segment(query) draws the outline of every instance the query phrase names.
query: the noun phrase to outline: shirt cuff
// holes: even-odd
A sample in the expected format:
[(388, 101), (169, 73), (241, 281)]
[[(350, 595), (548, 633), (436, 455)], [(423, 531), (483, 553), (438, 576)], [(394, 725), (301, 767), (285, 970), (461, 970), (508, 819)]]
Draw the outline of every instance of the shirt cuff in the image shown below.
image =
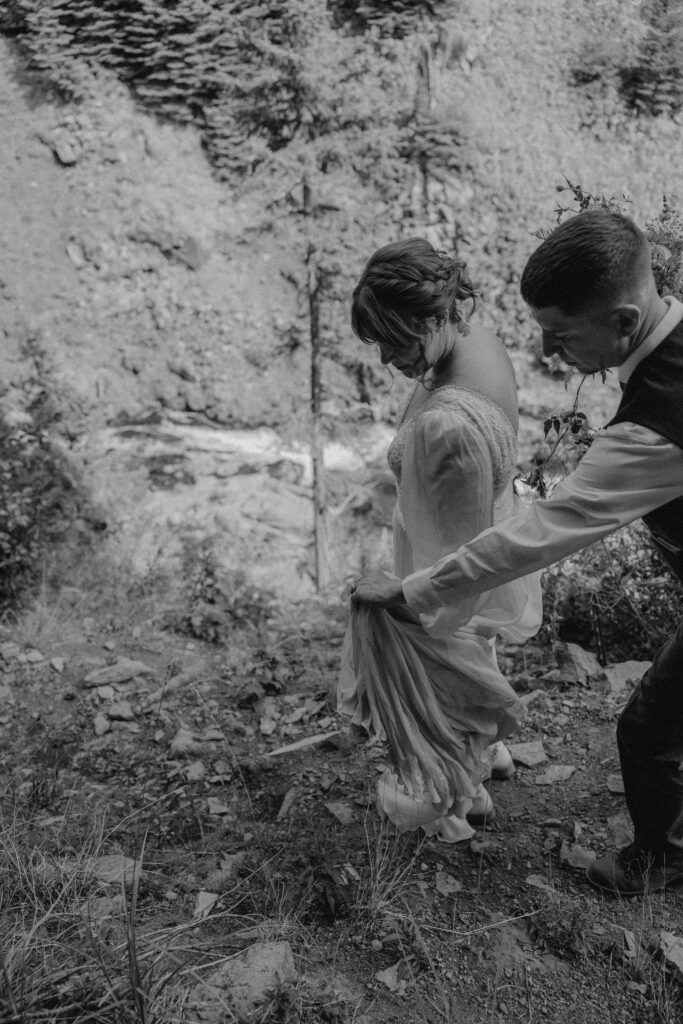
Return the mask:
[(419, 615), (427, 615), (437, 610), (441, 606), (442, 601), (437, 594), (430, 579), (430, 569), (424, 569), (411, 574), (403, 579), (402, 586), (407, 604), (412, 611)]

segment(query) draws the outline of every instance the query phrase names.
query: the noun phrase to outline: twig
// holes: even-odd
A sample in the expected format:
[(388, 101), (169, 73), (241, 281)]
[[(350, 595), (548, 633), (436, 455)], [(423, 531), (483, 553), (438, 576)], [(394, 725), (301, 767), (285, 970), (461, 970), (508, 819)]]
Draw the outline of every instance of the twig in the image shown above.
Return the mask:
[(459, 938), (463, 938), (491, 930), (498, 927), (534, 916), (539, 913), (541, 907), (523, 914), (511, 917), (502, 920), (488, 925), (465, 931), (455, 931), (451, 928), (445, 928), (427, 924), (423, 924), (422, 927), (427, 930), (452, 935)]
[(133, 870), (133, 882), (129, 907), (126, 899), (125, 886), (125, 879), (121, 881), (124, 901), (127, 937), (127, 946), (129, 977), (134, 1001), (140, 1024), (147, 1024), (147, 994), (144, 988), (142, 975), (136, 949), (136, 932), (135, 920), (140, 873), (148, 833), (146, 830), (140, 853), (140, 857)]

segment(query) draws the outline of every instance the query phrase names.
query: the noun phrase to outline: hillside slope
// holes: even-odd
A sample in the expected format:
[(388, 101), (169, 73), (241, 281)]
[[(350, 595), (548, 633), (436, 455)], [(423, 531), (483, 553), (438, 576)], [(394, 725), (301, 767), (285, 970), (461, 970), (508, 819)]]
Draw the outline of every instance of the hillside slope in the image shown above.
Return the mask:
[[(1, 75), (4, 182), (3, 223), (7, 244), (1, 257), (9, 344), (15, 349), (23, 333), (36, 334), (60, 403), (85, 420), (161, 407), (199, 411), (226, 425), (292, 425), (292, 412), (306, 392), (307, 357), (301, 346), (300, 245), (297, 226), (264, 218), (264, 199), (273, 188), (272, 168), (267, 167), (239, 186), (216, 182), (194, 131), (161, 124), (137, 110), (122, 87), (104, 77), (101, 95), (76, 107), (29, 99), (18, 58), (4, 44)], [(515, 292), (521, 265), (535, 242), (530, 232), (553, 221), (555, 187), (566, 175), (592, 190), (631, 194), (635, 216), (644, 219), (656, 212), (662, 196), (680, 191), (678, 150), (682, 148), (679, 126), (669, 120), (629, 120), (607, 96), (604, 112), (586, 109), (586, 97), (571, 84), (571, 69), (598, 22), (603, 29), (632, 35), (637, 3), (608, 0), (556, 4), (543, 0), (488, 1), (480, 4), (462, 3), (447, 29), (461, 33), (450, 51), (437, 51), (431, 68), (430, 105), (437, 117), (462, 129), (467, 166), (458, 174), (432, 176), (428, 224), (405, 210), (400, 227), (392, 218), (380, 225), (364, 206), (369, 196), (360, 188), (343, 196), (351, 217), (367, 226), (367, 242), (358, 256), (358, 269), (373, 247), (400, 232), (425, 230), (443, 245), (459, 244), (482, 287), (481, 315), (502, 333), (510, 345), (527, 349), (534, 332)], [(335, 405), (347, 406), (358, 398), (355, 382), (340, 377), (331, 359), (326, 380)], [(331, 302), (327, 319), (335, 321), (335, 351), (356, 349), (343, 313)]]
[[(178, 457), (188, 469), (174, 495), (148, 501), (148, 450), (117, 459), (108, 456), (106, 427), (165, 420), (226, 428), (275, 427), (281, 442), (305, 454), (309, 435), (307, 327), (301, 225), (266, 210), (276, 180), (268, 164), (243, 181), (218, 181), (207, 160), (198, 130), (160, 122), (138, 108), (122, 85), (102, 75), (98, 92), (79, 104), (62, 104), (30, 78), (16, 49), (0, 39), (0, 128), (7, 143), (0, 152), (3, 236), (0, 266), (3, 299), (0, 409), (17, 417), (41, 394), (49, 396), (59, 434), (78, 454), (105, 503), (110, 524), (126, 522), (133, 537), (144, 534), (139, 522), (154, 523), (162, 509), (177, 523), (208, 529), (198, 509), (223, 508), (221, 532), (239, 519), (224, 491), (187, 490), (202, 469), (190, 443)], [(535, 330), (516, 292), (520, 271), (536, 240), (530, 232), (553, 223), (557, 184), (566, 176), (593, 190), (631, 194), (634, 215), (644, 221), (658, 210), (662, 195), (680, 196), (681, 132), (674, 120), (628, 118), (607, 89), (597, 103), (571, 84), (571, 68), (597, 26), (626, 40), (637, 35), (636, 0), (553, 4), (547, 0), (488, 1), (461, 4), (448, 23), (450, 44), (437, 46), (431, 57), (429, 103), (435, 117), (461, 131), (464, 158), (460, 172), (429, 176), (423, 203), (406, 199), (383, 214), (345, 170), (329, 178), (346, 219), (367, 227), (355, 273), (373, 248), (400, 233), (422, 233), (465, 254), (483, 294), (477, 315), (499, 332), (512, 352), (520, 387), (522, 466), (541, 438), (542, 418), (572, 402), (561, 379), (548, 376), (534, 356)], [(386, 379), (367, 352), (365, 379), (344, 370), (360, 349), (348, 326), (346, 277), (339, 295), (322, 306), (329, 352), (323, 368), (325, 428), (329, 442), (350, 445), (354, 466), (377, 454), (373, 421), (390, 420), (404, 393), (404, 382)], [(275, 518), (266, 496), (275, 474), (282, 500), (299, 526), (305, 493), (298, 469), (278, 469), (281, 453), (273, 453), (256, 502), (263, 543), (256, 542), (254, 562), (268, 577), (276, 549), (286, 577), (309, 578), (308, 516), (298, 539)], [(588, 380), (581, 395), (598, 426), (614, 403), (614, 386)], [(365, 557), (346, 542), (361, 520), (336, 520), (343, 536), (333, 575), (339, 579)], [(333, 505), (367, 477), (359, 472), (330, 481)], [(241, 506), (248, 504), (262, 461), (253, 462)], [(382, 498), (366, 531), (387, 523)], [(373, 486), (383, 487), (381, 471), (371, 470)]]

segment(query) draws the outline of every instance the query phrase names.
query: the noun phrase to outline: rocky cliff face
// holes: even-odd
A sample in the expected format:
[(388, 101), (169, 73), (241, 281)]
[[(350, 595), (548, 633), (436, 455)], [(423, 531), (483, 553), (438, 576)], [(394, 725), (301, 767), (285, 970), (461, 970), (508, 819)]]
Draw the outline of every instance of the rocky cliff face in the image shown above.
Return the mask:
[(33, 105), (18, 78), (17, 60), (3, 41), (0, 91), (2, 95), (3, 179), (2, 215), (4, 244), (0, 267), (3, 291), (2, 324), (6, 340), (2, 357), (6, 408), (21, 407), (28, 382), (42, 375), (72, 431), (122, 415), (136, 416), (155, 408), (193, 411), (225, 424), (268, 424), (291, 415), (300, 397), (294, 382), (301, 371), (294, 356), (276, 389), (263, 368), (269, 362), (272, 338), (296, 317), (296, 295), (286, 278), (288, 253), (278, 241), (257, 250), (243, 235), (255, 212), (247, 201), (240, 202), (214, 180), (194, 132), (160, 124), (138, 113), (117, 83), (108, 82), (98, 100), (72, 107), (44, 100)]
[[(214, 180), (195, 132), (157, 123), (136, 111), (126, 93), (112, 82), (97, 100), (78, 106), (61, 105), (47, 96), (32, 104), (16, 55), (0, 39), (0, 109), (3, 246), (0, 255), (0, 409), (11, 422), (20, 422), (35, 404), (49, 402), (52, 432), (80, 466), (110, 528), (126, 536), (138, 565), (148, 567), (161, 551), (176, 552), (179, 535), (216, 534), (223, 564), (251, 563), (269, 585), (291, 575), (293, 595), (310, 590), (310, 578), (295, 567), (307, 561), (311, 514), (300, 462), (307, 457), (291, 445), (307, 435), (307, 354), (287, 347), (285, 339), (299, 315), (286, 238), (273, 238), (256, 247), (248, 232), (263, 211), (257, 199), (240, 199)], [(275, 424), (281, 429), (264, 446), (262, 430)], [(243, 429), (233, 441), (231, 428)]]

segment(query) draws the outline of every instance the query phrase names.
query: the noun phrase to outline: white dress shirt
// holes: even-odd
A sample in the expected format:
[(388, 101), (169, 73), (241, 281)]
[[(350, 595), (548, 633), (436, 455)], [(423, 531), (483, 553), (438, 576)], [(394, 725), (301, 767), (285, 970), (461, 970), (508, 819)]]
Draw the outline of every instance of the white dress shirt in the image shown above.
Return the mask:
[[(683, 494), (683, 449), (650, 429), (627, 421), (600, 430), (576, 469), (557, 485), (549, 498), (529, 503), (520, 513), (488, 529), (450, 555), (402, 580), (408, 606), (420, 616), (426, 631), (441, 634), (461, 627), (456, 603), (546, 567), (587, 546)], [(669, 297), (669, 309), (660, 323), (619, 368), (619, 379), (625, 383), (637, 365), (659, 345), (683, 317), (683, 304)], [(453, 604), (453, 615), (443, 614)]]

